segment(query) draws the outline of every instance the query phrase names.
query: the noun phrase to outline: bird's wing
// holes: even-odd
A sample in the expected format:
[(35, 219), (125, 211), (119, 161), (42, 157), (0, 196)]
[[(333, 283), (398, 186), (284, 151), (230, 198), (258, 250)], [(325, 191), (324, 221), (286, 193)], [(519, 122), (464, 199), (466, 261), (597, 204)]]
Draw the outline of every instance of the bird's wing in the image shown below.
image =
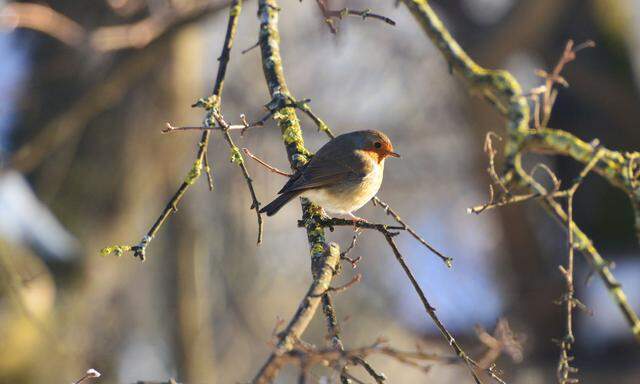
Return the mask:
[(282, 193), (330, 186), (340, 182), (350, 181), (351, 180), (356, 181), (365, 177), (372, 170), (372, 164), (366, 159), (362, 153), (349, 151), (345, 152), (341, 151), (325, 150), (322, 148), (309, 162), (306, 167), (295, 174), (289, 181), (278, 193)]

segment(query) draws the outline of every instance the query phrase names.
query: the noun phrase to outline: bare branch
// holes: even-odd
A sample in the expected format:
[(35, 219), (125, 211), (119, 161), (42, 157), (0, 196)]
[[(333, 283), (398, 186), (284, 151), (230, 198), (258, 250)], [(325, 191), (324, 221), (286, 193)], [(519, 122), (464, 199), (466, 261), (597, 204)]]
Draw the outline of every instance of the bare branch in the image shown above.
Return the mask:
[(330, 243), (326, 249), (322, 252), (320, 258), (314, 268), (314, 279), (307, 293), (301, 302), (296, 312), (285, 329), (280, 335), (275, 349), (269, 357), (252, 382), (258, 384), (269, 383), (277, 373), (282, 363), (279, 358), (294, 347), (314, 315), (322, 297), (329, 287), (340, 258), (339, 246), (334, 243)]
[(330, 10), (326, 4), (326, 0), (315, 0), (319, 7), (331, 32), (335, 34), (338, 32), (333, 19), (341, 20), (344, 16), (355, 16), (362, 17), (362, 19), (370, 18), (379, 20), (393, 26), (396, 25), (395, 21), (385, 16), (373, 13), (372, 13), (370, 9), (360, 10), (354, 10), (346, 8), (338, 10)]
[(243, 148), (243, 150), (247, 156), (248, 156), (262, 165), (270, 171), (277, 174), (287, 177), (291, 177), (294, 175), (291, 173), (289, 173), (272, 166), (252, 153), (249, 149), (245, 148)]

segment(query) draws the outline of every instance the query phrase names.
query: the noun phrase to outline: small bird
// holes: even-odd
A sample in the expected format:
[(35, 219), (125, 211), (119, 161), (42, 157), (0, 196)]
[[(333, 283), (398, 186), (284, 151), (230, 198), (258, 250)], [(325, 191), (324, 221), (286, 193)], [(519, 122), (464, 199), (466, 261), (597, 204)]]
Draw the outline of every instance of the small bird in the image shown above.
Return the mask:
[(304, 197), (323, 208), (325, 212), (346, 215), (357, 220), (363, 220), (352, 214), (375, 196), (382, 183), (384, 167), (384, 162), (387, 157), (400, 157), (393, 149), (392, 143), (384, 133), (376, 130), (362, 130), (340, 135), (325, 144), (311, 159), (304, 167), (295, 173), (279, 192), (280, 196), (264, 207), (259, 211), (271, 216), (278, 212), (284, 205), (297, 196)]

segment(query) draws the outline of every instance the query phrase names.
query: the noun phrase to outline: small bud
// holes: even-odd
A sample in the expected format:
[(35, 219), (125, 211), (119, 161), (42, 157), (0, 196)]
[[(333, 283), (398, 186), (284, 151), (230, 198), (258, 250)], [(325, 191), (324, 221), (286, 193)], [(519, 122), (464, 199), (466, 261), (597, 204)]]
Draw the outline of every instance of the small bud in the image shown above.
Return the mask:
[(88, 370), (87, 369), (86, 376), (90, 378), (97, 378), (101, 376), (101, 374), (96, 370), (92, 368)]

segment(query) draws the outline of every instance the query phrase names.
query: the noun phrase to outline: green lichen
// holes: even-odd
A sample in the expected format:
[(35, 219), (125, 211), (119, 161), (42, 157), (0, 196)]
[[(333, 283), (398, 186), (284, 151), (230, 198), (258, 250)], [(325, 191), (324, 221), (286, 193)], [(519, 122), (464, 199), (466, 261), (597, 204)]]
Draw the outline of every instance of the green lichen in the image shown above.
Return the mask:
[(239, 2), (235, 2), (237, 3), (233, 5), (230, 11), (230, 18), (234, 18), (238, 17), (241, 11), (241, 3)]
[(192, 106), (193, 107), (198, 107), (203, 108), (206, 110), (212, 110), (216, 105), (217, 100), (217, 96), (216, 95), (212, 95), (205, 98), (201, 98), (196, 101)]
[(193, 185), (197, 179), (198, 179), (202, 172), (203, 166), (203, 160), (202, 158), (198, 158), (194, 163), (191, 169), (188, 173), (185, 179), (185, 183), (190, 184), (188, 185)]
[(315, 256), (321, 255), (324, 253), (325, 249), (323, 244), (321, 243), (316, 243), (311, 247), (310, 252), (312, 256)]
[(114, 246), (109, 246), (102, 249), (100, 251), (101, 256), (107, 256), (111, 254), (113, 254), (118, 257), (122, 256), (124, 253), (132, 250), (132, 246), (126, 245), (112, 245)]
[(240, 165), (244, 162), (243, 158), (239, 149), (237, 146), (233, 146), (232, 148), (231, 146), (231, 152), (230, 161), (235, 164)]
[(284, 130), (282, 137), (284, 142), (287, 144), (297, 143), (302, 141), (303, 140), (301, 132), (299, 128), (293, 125), (288, 127)]

